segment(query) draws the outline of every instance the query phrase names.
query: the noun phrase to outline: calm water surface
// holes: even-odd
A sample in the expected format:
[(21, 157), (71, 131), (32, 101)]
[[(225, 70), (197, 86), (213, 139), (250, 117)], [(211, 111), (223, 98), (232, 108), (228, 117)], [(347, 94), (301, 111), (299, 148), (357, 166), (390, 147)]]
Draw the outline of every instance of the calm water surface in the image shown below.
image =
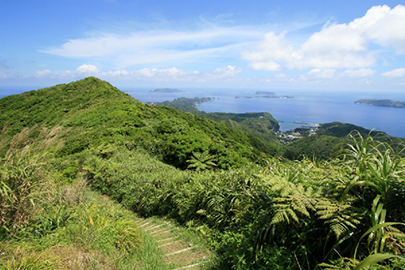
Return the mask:
[[(248, 89), (244, 90), (226, 89), (179, 89), (185, 91), (178, 93), (156, 93), (150, 92), (151, 88), (147, 88), (128, 89), (122, 88), (120, 89), (137, 99), (143, 102), (159, 102), (182, 97), (192, 98), (197, 97), (211, 97), (216, 99), (212, 102), (204, 103), (198, 106), (200, 110), (208, 112), (231, 112), (235, 113), (256, 112), (270, 112), (280, 123), (280, 130), (285, 131), (302, 125), (293, 123), (297, 121), (312, 123), (326, 123), (336, 121), (354, 124), (369, 129), (373, 129), (385, 132), (390, 135), (405, 138), (405, 108), (392, 108), (371, 106), (355, 104), (354, 101), (365, 98), (386, 99), (405, 101), (405, 93), (388, 93), (390, 92), (369, 93), (352, 91), (328, 92), (301, 90), (269, 90), (279, 96), (289, 95), (295, 97), (288, 99), (256, 98), (256, 90)], [(20, 87), (13, 89), (0, 89), (0, 97), (11, 94), (23, 92), (39, 88), (31, 87)], [(238, 99), (234, 98), (237, 96), (241, 97)], [(244, 98), (248, 96), (253, 98)]]
[[(231, 112), (235, 113), (254, 112), (270, 112), (280, 123), (280, 130), (285, 131), (302, 125), (293, 123), (297, 121), (312, 123), (326, 123), (336, 121), (354, 124), (369, 129), (373, 129), (385, 132), (390, 135), (405, 138), (405, 108), (389, 108), (355, 104), (354, 101), (365, 98), (386, 99), (405, 101), (405, 93), (371, 93), (347, 91), (336, 92), (301, 91), (283, 90), (277, 91), (271, 90), (278, 96), (290, 95), (295, 97), (290, 99), (256, 98), (255, 90), (194, 89), (179, 93), (152, 93), (145, 89), (125, 91), (142, 102), (156, 102), (168, 100), (172, 100), (179, 97), (215, 97), (214, 102), (203, 103), (197, 107), (201, 110), (208, 112)], [(241, 97), (238, 99), (234, 98), (237, 96)], [(244, 98), (249, 96), (253, 98)]]

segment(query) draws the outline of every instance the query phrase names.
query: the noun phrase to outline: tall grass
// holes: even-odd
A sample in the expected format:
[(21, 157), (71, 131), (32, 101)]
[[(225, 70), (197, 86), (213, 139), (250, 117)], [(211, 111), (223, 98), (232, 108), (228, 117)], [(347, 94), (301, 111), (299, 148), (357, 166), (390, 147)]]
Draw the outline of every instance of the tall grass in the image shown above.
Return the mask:
[[(52, 181), (48, 181), (45, 168), (45, 163), (51, 147), (55, 148), (58, 145), (56, 133), (57, 127), (49, 131), (42, 127), (35, 126), (30, 129), (26, 128), (12, 138), (5, 137), (5, 128), (3, 128), (0, 137), (0, 151), (7, 147), (9, 148), (0, 162), (0, 231), (3, 238), (7, 235), (11, 236), (29, 221), (34, 213), (36, 203), (39, 199), (43, 200), (45, 192), (49, 190)], [(36, 138), (32, 138), (36, 134), (38, 134)]]
[(141, 239), (132, 213), (98, 194), (90, 191), (83, 179), (79, 178), (68, 184), (64, 184), (53, 178), (54, 170), (52, 166), (54, 158), (53, 153), (62, 145), (57, 137), (60, 132), (60, 128), (48, 130), (43, 126), (23, 130), (12, 138), (7, 138), (3, 129), (0, 138), (0, 151), (6, 149), (0, 164), (0, 269), (128, 269), (136, 263), (135, 255), (141, 244)]

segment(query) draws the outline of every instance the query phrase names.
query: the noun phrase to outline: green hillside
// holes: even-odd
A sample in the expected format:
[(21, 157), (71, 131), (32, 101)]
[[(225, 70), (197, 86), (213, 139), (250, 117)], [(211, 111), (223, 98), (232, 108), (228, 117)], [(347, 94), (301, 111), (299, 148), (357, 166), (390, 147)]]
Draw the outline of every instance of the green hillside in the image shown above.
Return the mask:
[(278, 154), (282, 154), (279, 140), (276, 137), (275, 132), (279, 130), (279, 123), (269, 112), (249, 113), (208, 113), (198, 110), (194, 105), (204, 102), (212, 102), (212, 98), (193, 98), (193, 99), (181, 97), (170, 101), (159, 102), (155, 103), (158, 106), (166, 106), (180, 110), (184, 112), (189, 112), (195, 115), (214, 120), (222, 123), (230, 127), (244, 131), (271, 144), (276, 149), (278, 149)]
[[(273, 145), (242, 130), (232, 128), (222, 123), (171, 108), (143, 104), (103, 81), (91, 77), (72, 83), (58, 85), (0, 99), (0, 186), (0, 269), (182, 269), (281, 269), (404, 269), (405, 231), (405, 161), (397, 147), (392, 147), (391, 141), (373, 134), (351, 131), (349, 126), (337, 123), (326, 124), (320, 135), (299, 139), (286, 149), (292, 160), (279, 156), (280, 145)], [(312, 158), (311, 153), (321, 152), (325, 159)], [(164, 233), (177, 239), (165, 244)], [(243, 116), (238, 115), (232, 121), (243, 123)], [(322, 150), (335, 148), (338, 142), (337, 152)], [(256, 122), (251, 128), (261, 128)], [(352, 132), (345, 136), (343, 130)]]
[(317, 128), (315, 136), (309, 136), (309, 129), (295, 129), (302, 134), (302, 137), (297, 138), (287, 145), (281, 145), (279, 138), (276, 133), (279, 129), (279, 123), (271, 114), (266, 112), (254, 113), (208, 113), (198, 110), (194, 105), (204, 102), (209, 102), (214, 101), (210, 98), (193, 98), (193, 99), (181, 97), (173, 100), (155, 103), (158, 106), (166, 106), (207, 118), (223, 123), (228, 126), (237, 129), (242, 130), (272, 145), (274, 155), (284, 157), (293, 160), (307, 157), (327, 160), (333, 156), (333, 152), (340, 148), (344, 148), (347, 143), (345, 138), (353, 132), (358, 132), (364, 137), (368, 136), (369, 134), (380, 141), (389, 143), (393, 147), (400, 152), (404, 147), (405, 139), (392, 137), (382, 132), (369, 130), (362, 127), (351, 124), (338, 122), (326, 123), (322, 124)]
[(91, 77), (80, 81), (7, 97), (0, 100), (0, 126), (8, 125), (6, 135), (14, 135), (25, 127), (30, 127), (36, 124), (40, 125), (45, 123), (46, 127), (60, 126), (64, 132), (65, 145), (59, 151), (59, 155), (69, 155), (79, 153), (87, 149), (100, 147), (100, 151), (108, 151), (109, 144), (122, 145), (129, 147), (141, 147), (165, 162), (180, 168), (185, 169), (188, 165), (187, 160), (191, 159), (193, 152), (203, 152), (207, 151), (215, 157), (220, 168), (232, 167), (241, 162), (258, 161), (265, 155), (271, 154), (275, 151), (273, 147), (248, 134), (207, 119), (180, 112), (170, 108), (153, 106), (142, 103), (123, 93), (106, 82)]
[(358, 132), (363, 137), (371, 136), (376, 140), (387, 143), (401, 155), (404, 155), (403, 150), (405, 147), (405, 139), (396, 137), (392, 137), (383, 132), (370, 130), (351, 124), (339, 122), (332, 122), (319, 125), (321, 126), (316, 130), (316, 135), (306, 137), (294, 140), (293, 142), (286, 146), (286, 150), (284, 156), (290, 159), (299, 159), (305, 156), (320, 159), (329, 159), (333, 157), (333, 153), (343, 148), (346, 148), (348, 143), (347, 137), (354, 132)]

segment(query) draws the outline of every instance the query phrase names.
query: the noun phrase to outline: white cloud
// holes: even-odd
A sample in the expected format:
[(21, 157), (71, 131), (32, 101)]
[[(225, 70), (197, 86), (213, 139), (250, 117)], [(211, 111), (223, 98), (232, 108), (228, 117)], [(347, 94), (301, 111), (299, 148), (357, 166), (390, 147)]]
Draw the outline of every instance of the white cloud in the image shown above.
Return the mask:
[(392, 9), (387, 6), (376, 6), (371, 8), (364, 17), (355, 20), (347, 24), (335, 24), (327, 23), (322, 30), (313, 34), (304, 42), (295, 47), (286, 37), (286, 32), (279, 35), (272, 32), (266, 34), (263, 41), (259, 43), (256, 50), (243, 52), (242, 57), (250, 62), (249, 66), (253, 69), (262, 70), (276, 71), (284, 69), (354, 69), (359, 68), (363, 70), (356, 73), (359, 74), (363, 72), (368, 68), (376, 64), (376, 57), (377, 51), (370, 50), (370, 43), (374, 43), (383, 47), (392, 48), (399, 54), (405, 53), (405, 7), (400, 5)]
[(304, 81), (313, 81), (321, 79), (335, 79), (347, 77), (356, 78), (364, 78), (372, 76), (375, 74), (375, 71), (369, 68), (353, 69), (349, 69), (342, 72), (339, 72), (335, 69), (321, 69), (315, 68), (317, 69), (312, 69), (304, 76), (305, 75), (300, 76), (300, 79)]
[(251, 52), (246, 51), (242, 53), (242, 57), (252, 62), (248, 65), (254, 69), (260, 70), (277, 71), (281, 69), (281, 64), (276, 62), (286, 62), (288, 63), (295, 59), (299, 58), (298, 52), (294, 51), (293, 47), (284, 40), (285, 32), (277, 36), (275, 33), (271, 32), (265, 35), (263, 42), (259, 43), (258, 47), (259, 51), (255, 51)]
[(107, 80), (123, 80), (146, 81), (222, 81), (234, 79), (237, 74), (241, 72), (241, 68), (239, 67), (229, 65), (221, 68), (217, 68), (211, 72), (203, 72), (186, 70), (173, 67), (164, 69), (152, 68), (145, 68), (129, 71), (125, 70), (105, 71), (101, 71), (97, 66), (85, 64), (74, 70), (58, 71), (45, 70), (37, 71), (34, 75), (34, 77), (48, 78), (67, 79), (72, 80), (82, 78), (85, 76), (95, 76)]
[(400, 68), (390, 71), (382, 73), (382, 76), (391, 77), (405, 77), (405, 68)]
[(368, 67), (374, 64), (375, 60), (373, 54), (365, 50), (363, 40), (359, 38), (357, 40), (349, 37), (347, 44), (342, 29), (332, 27), (312, 35), (299, 49), (295, 49), (292, 44), (287, 41), (284, 33), (278, 36), (273, 33), (267, 33), (263, 42), (259, 43), (258, 50), (251, 52), (246, 51), (242, 53), (242, 57), (250, 62), (249, 66), (253, 69), (259, 70), (278, 71), (284, 69), (289, 69), (320, 68), (324, 69), (337, 68), (357, 68)]
[(97, 66), (85, 64), (80, 66), (75, 70), (79, 73), (87, 75), (93, 75), (98, 74), (99, 70)]
[(241, 72), (241, 68), (239, 67), (228, 65), (227, 67), (219, 68), (215, 69), (211, 76), (211, 77), (216, 79), (233, 78), (238, 74)]
[(332, 69), (323, 69), (325, 70), (317, 69), (313, 69), (308, 72), (308, 76), (309, 76), (313, 78), (327, 79), (332, 78), (335, 76), (336, 70)]
[(81, 78), (84, 76), (99, 76), (101, 73), (98, 67), (94, 65), (88, 64), (84, 64), (73, 70), (59, 71), (43, 70), (36, 71), (33, 77), (40, 78), (48, 78), (67, 79), (72, 79)]
[(39, 77), (40, 77), (46, 76), (51, 74), (53, 73), (49, 70), (40, 70), (42, 71), (37, 71), (34, 76)]
[(368, 10), (365, 16), (355, 20), (348, 25), (352, 28), (365, 35), (364, 36), (369, 40), (385, 47), (391, 47), (395, 49), (398, 54), (405, 54), (405, 6), (399, 5), (392, 9), (385, 5), (383, 6), (375, 6)]
[(275, 78), (280, 79), (284, 79), (288, 76), (286, 74), (282, 73), (278, 73), (274, 75)]
[(369, 68), (362, 68), (364, 69), (360, 69), (354, 70), (352, 69), (346, 70), (340, 75), (343, 77), (355, 77), (360, 78), (373, 76), (375, 74), (375, 70), (373, 70)]
[(166, 69), (148, 68), (144, 68), (139, 70), (135, 70), (131, 72), (129, 72), (127, 77), (130, 78), (140, 80), (166, 81), (189, 81), (196, 78), (196, 75), (198, 75), (198, 72), (189, 71), (176, 68), (176, 67)]
[(133, 32), (127, 35), (120, 35), (108, 33), (102, 34), (94, 37), (74, 39), (69, 40), (61, 46), (42, 50), (41, 52), (69, 58), (94, 58), (109, 62), (115, 65), (118, 69), (127, 68), (134, 65), (160, 63), (174, 63), (181, 60), (193, 61), (210, 57), (223, 57), (225, 53), (230, 54), (238, 55), (242, 47), (246, 47), (246, 42), (250, 42), (253, 40), (259, 40), (263, 34), (263, 30), (250, 27), (221, 27), (211, 26), (207, 28), (194, 31), (162, 31), (154, 30)]

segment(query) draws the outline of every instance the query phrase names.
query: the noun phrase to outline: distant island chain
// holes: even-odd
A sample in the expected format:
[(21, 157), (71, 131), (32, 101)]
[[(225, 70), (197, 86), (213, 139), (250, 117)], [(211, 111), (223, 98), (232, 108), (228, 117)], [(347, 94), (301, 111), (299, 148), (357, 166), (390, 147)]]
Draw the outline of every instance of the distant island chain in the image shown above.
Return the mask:
[(150, 90), (150, 92), (159, 93), (174, 93), (183, 92), (183, 91), (173, 88), (156, 88), (158, 89)]

